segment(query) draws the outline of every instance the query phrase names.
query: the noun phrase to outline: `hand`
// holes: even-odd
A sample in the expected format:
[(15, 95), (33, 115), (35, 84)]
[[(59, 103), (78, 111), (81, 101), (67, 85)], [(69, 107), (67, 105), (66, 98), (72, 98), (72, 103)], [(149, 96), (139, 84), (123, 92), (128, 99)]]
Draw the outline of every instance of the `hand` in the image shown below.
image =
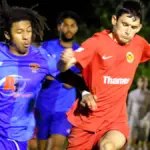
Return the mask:
[(73, 48), (68, 48), (64, 50), (61, 55), (61, 60), (65, 63), (66, 63), (70, 62), (73, 57), (74, 57), (74, 53), (72, 49)]
[(81, 104), (84, 108), (85, 107), (87, 106), (89, 109), (94, 110), (98, 109), (97, 108), (97, 104), (96, 103), (97, 97), (96, 96), (89, 93), (90, 94), (87, 94), (83, 96), (82, 97), (82, 101), (81, 99), (80, 106)]

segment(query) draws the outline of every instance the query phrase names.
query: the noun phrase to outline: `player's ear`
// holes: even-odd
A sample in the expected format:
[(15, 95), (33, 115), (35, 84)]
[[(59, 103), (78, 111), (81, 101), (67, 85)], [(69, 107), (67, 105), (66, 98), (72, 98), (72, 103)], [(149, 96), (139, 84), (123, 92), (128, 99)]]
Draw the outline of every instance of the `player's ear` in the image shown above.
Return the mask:
[(4, 31), (4, 35), (7, 40), (8, 40), (12, 39), (10, 37), (10, 33), (9, 35), (8, 31)]
[(142, 25), (141, 23), (137, 29), (137, 33), (142, 29)]
[(114, 15), (113, 14), (111, 21), (113, 26), (115, 26), (117, 22), (117, 17)]
[(76, 25), (76, 33), (77, 33), (79, 29), (78, 25)]
[(61, 25), (59, 24), (58, 23), (57, 28), (58, 32), (60, 32)]

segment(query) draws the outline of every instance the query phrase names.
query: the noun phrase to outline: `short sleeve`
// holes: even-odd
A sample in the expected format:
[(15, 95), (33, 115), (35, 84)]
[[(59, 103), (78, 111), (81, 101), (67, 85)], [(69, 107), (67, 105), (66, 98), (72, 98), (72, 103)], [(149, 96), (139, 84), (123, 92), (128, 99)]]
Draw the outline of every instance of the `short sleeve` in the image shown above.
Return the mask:
[(41, 53), (45, 60), (47, 65), (47, 71), (48, 69), (47, 75), (52, 75), (50, 76), (56, 77), (60, 72), (57, 68), (57, 63), (55, 59), (49, 54), (47, 52), (44, 48), (41, 47), (39, 48)]
[(150, 60), (150, 47), (149, 43), (145, 40), (143, 40), (144, 48), (143, 49), (143, 53), (141, 59), (140, 63), (141, 62), (145, 62), (149, 60)]
[(57, 63), (55, 59), (49, 54), (48, 55), (47, 59), (48, 67), (48, 74), (54, 76), (52, 77), (56, 77), (60, 72), (57, 68)]
[(88, 39), (83, 43), (81, 44), (81, 48), (80, 46), (74, 53), (74, 57), (75, 55), (76, 61), (82, 66), (80, 67), (85, 68), (90, 62), (91, 60), (92, 62), (92, 59), (95, 53), (98, 46), (98, 40), (96, 36), (94, 36)]
[(47, 40), (45, 43), (44, 41), (41, 45), (42, 48), (47, 49), (49, 45)]
[(41, 48), (45, 49), (48, 54), (51, 54), (52, 45), (50, 41), (46, 41), (41, 44)]

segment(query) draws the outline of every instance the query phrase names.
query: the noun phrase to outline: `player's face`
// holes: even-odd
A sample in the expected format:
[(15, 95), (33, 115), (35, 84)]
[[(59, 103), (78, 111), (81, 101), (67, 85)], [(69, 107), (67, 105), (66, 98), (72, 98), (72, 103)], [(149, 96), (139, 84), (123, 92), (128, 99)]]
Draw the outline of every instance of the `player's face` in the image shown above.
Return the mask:
[(139, 32), (142, 26), (140, 23), (140, 19), (137, 17), (132, 16), (129, 14), (124, 14), (117, 19), (116, 16), (114, 16), (112, 17), (112, 21), (114, 33), (118, 42), (118, 43), (127, 44), (132, 40), (136, 33), (137, 34)]
[(68, 42), (66, 41), (72, 41), (73, 39), (73, 38), (77, 32), (78, 31), (78, 27), (77, 23), (74, 19), (68, 18), (64, 19), (64, 20), (61, 25), (58, 26), (58, 30), (60, 33), (61, 40)]
[(147, 88), (148, 84), (148, 80), (147, 79), (143, 79), (139, 78), (137, 82), (137, 84), (138, 88), (143, 89)]
[(25, 54), (27, 53), (29, 48), (32, 41), (32, 29), (30, 21), (24, 20), (25, 21), (14, 22), (12, 25), (10, 33), (11, 34), (10, 38), (11, 42), (11, 46), (20, 54)]

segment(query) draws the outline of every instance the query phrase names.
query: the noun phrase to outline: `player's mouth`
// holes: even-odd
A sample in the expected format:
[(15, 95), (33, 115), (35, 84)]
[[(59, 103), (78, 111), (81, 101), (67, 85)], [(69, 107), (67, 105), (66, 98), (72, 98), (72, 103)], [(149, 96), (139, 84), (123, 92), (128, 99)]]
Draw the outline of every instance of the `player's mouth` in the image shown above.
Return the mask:
[(129, 41), (129, 38), (127, 37), (121, 37), (124, 39), (122, 40)]
[(72, 38), (72, 33), (68, 33), (67, 32), (66, 37)]
[(128, 37), (124, 36), (121, 37), (124, 39), (128, 39)]
[(25, 48), (29, 48), (30, 47), (30, 43), (29, 42), (25, 42), (24, 45)]

